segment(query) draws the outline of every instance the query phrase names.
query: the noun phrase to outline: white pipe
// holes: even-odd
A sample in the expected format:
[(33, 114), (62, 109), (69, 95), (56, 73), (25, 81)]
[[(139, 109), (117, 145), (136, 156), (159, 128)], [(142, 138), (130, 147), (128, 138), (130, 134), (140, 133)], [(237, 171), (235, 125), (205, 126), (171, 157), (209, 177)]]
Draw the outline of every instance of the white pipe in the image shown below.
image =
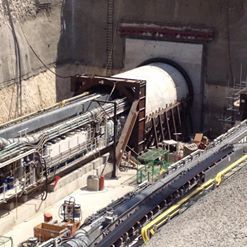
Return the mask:
[(187, 97), (189, 93), (186, 81), (181, 73), (177, 69), (170, 65), (163, 63), (151, 63), (151, 64), (136, 68), (113, 76), (114, 77), (132, 79), (146, 80), (146, 117), (162, 109), (166, 108), (170, 105), (178, 102)]

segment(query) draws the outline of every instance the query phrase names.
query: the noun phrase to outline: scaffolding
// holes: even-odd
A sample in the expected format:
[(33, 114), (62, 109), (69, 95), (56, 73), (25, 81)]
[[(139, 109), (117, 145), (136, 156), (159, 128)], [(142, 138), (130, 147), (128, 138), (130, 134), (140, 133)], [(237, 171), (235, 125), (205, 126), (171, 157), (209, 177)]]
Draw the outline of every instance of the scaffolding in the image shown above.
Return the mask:
[(234, 78), (232, 85), (231, 87), (229, 82), (228, 84), (226, 100), (226, 107), (223, 116), (220, 120), (221, 121), (226, 125), (234, 126), (236, 122), (241, 121), (240, 116), (240, 109), (239, 111), (240, 103), (240, 98), (241, 94), (247, 90), (247, 76), (246, 79), (243, 79), (243, 69), (241, 64), (240, 71), (240, 78), (238, 83)]
[(169, 151), (161, 148), (157, 148), (159, 149), (150, 149), (145, 153), (141, 155), (137, 158), (142, 164), (143, 165), (137, 167), (137, 183), (140, 184), (146, 181), (152, 182), (156, 181), (159, 177), (163, 176), (167, 171), (170, 164), (169, 161)]

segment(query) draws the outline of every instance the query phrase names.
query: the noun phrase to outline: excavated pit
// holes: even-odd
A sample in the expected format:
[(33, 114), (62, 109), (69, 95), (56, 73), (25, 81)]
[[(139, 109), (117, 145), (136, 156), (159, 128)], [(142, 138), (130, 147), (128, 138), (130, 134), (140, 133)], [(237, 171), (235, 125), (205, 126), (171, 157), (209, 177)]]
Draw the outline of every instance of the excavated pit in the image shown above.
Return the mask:
[[(65, 76), (77, 74), (92, 74), (105, 75), (105, 54), (99, 56), (101, 47), (105, 52), (105, 43), (98, 36), (94, 40), (100, 40), (100, 44), (95, 45), (95, 41), (89, 40), (95, 47), (94, 51), (89, 51), (90, 44), (81, 50), (76, 49), (72, 50), (68, 42), (67, 47), (62, 36), (63, 19), (61, 15), (62, 1), (58, 0), (53, 1), (51, 10), (39, 10), (34, 0), (3, 0), (0, 4), (0, 49), (3, 55), (0, 55), (0, 102), (1, 106), (0, 125), (19, 116), (17, 102), (17, 82), (18, 72), (15, 66), (16, 56), (14, 49), (13, 31), (11, 27), (7, 5), (8, 1), (12, 19), (15, 24), (17, 35), (20, 44), (22, 56), (22, 116), (51, 106), (62, 99), (71, 97), (70, 84), (69, 78), (61, 78), (57, 75)], [(187, 247), (191, 246), (214, 247), (247, 247), (247, 210), (246, 203), (247, 199), (246, 182), (247, 168), (243, 168), (220, 187), (203, 197), (180, 216), (175, 218), (163, 227), (147, 246)], [(225, 106), (225, 99), (228, 91), (226, 86), (218, 86), (214, 83), (223, 84), (224, 76), (219, 76), (217, 67), (220, 62), (216, 63), (216, 70), (211, 56), (210, 64), (216, 72), (212, 73), (211, 67), (210, 77), (217, 75), (216, 79), (210, 78), (209, 84), (205, 86), (206, 104), (208, 108), (204, 109), (208, 117), (205, 122), (212, 118), (215, 123), (215, 117), (220, 118)], [(21, 30), (23, 30), (33, 48), (44, 62), (53, 72), (48, 71), (37, 59), (26, 42)], [(224, 46), (226, 41), (217, 44), (220, 52), (226, 53)], [(77, 54), (86, 54), (79, 62), (75, 59), (71, 59), (72, 55), (77, 58)], [(215, 48), (208, 48), (209, 54), (218, 54)], [(80, 38), (77, 45), (81, 45), (84, 39)], [(116, 52), (118, 57), (122, 58), (121, 52)], [(244, 55), (245, 48), (235, 49), (241, 50)], [(95, 29), (91, 36), (99, 32)], [(67, 32), (66, 37), (71, 37)], [(219, 18), (220, 23), (224, 22)], [(245, 23), (242, 18), (241, 23)], [(99, 24), (99, 28), (104, 29)]]

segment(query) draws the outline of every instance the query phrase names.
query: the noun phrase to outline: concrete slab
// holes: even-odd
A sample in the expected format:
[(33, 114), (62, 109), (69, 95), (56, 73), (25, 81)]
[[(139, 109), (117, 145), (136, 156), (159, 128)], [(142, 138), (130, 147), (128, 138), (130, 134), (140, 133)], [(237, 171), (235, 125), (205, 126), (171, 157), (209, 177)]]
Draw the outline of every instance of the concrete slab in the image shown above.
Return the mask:
[[(29, 207), (33, 207), (36, 208), (37, 212), (34, 216), (26, 217), (26, 219), (21, 221), (19, 219), (18, 223), (13, 226), (8, 225), (9, 229), (11, 227), (5, 236), (12, 237), (14, 242), (14, 246), (16, 246), (20, 243), (33, 236), (33, 227), (44, 221), (43, 220), (43, 216), (45, 212), (49, 212), (53, 215), (53, 219), (61, 220), (58, 215), (59, 209), (65, 199), (69, 199), (71, 196), (75, 198), (77, 203), (81, 203), (82, 213), (82, 221), (90, 215), (94, 213), (100, 209), (106, 207), (108, 204), (117, 199), (120, 198), (129, 192), (134, 190), (135, 186), (133, 185), (129, 185), (129, 183), (135, 181), (135, 170), (131, 170), (124, 172), (118, 172), (118, 180), (105, 180), (105, 189), (102, 191), (94, 192), (90, 192), (83, 188), (77, 187), (79, 188), (69, 195), (59, 200), (58, 202), (54, 199), (54, 203), (48, 207), (44, 207), (40, 210), (33, 204), (35, 200), (24, 205), (22, 207), (23, 210), (29, 210)], [(49, 201), (51, 197), (55, 198), (59, 191), (49, 194), (47, 200)], [(61, 190), (67, 190), (70, 185), (68, 183), (65, 187), (61, 188)], [(20, 209), (18, 207), (16, 214), (19, 214)], [(0, 221), (2, 226), (4, 218)], [(40, 198), (35, 201), (40, 203)], [(10, 213), (15, 213), (15, 209), (14, 211)], [(3, 223), (6, 227), (5, 223)]]

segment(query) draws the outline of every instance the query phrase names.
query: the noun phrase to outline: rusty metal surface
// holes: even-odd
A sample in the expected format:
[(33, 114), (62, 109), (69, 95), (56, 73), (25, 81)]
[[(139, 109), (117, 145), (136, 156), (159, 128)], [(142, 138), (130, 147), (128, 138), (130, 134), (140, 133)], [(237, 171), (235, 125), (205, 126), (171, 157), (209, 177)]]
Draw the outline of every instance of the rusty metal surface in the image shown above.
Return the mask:
[(103, 87), (107, 85), (108, 86), (112, 86), (115, 84), (117, 85), (115, 86), (134, 87), (138, 86), (141, 81), (142, 80), (136, 80), (119, 78), (115, 77), (108, 77), (89, 75), (76, 75), (78, 76), (71, 77), (71, 91), (78, 92), (78, 90), (82, 90), (82, 92), (84, 92), (95, 86), (101, 86)]
[(118, 31), (119, 31), (120, 35), (124, 37), (136, 37), (152, 39), (179, 41), (194, 42), (208, 42), (213, 40), (215, 35), (213, 30), (208, 28), (194, 28), (186, 26), (164, 26), (152, 24), (141, 24), (125, 23), (121, 23)]
[(145, 149), (147, 149), (154, 145), (156, 146), (164, 140), (176, 138), (175, 134), (182, 133), (184, 137), (186, 134), (184, 130), (183, 124), (186, 120), (182, 117), (181, 118), (181, 113), (183, 110), (183, 104), (178, 102), (178, 103), (171, 106), (166, 109), (162, 110), (158, 113), (154, 114), (151, 118), (148, 119), (145, 135), (146, 139), (145, 145)]
[(130, 140), (130, 146), (138, 153), (144, 150), (145, 146), (145, 133), (146, 111), (146, 81), (142, 80), (126, 79), (115, 77), (90, 76), (86, 75), (79, 75), (71, 78), (71, 89), (75, 94), (79, 94), (87, 91), (92, 89), (97, 86), (99, 90), (100, 88), (104, 89), (106, 86), (110, 86), (112, 89), (115, 85), (116, 92), (117, 90), (122, 96), (127, 98), (130, 103), (131, 104), (137, 100), (139, 103), (137, 107), (137, 111), (138, 113), (136, 122), (132, 132), (132, 136)]
[(118, 167), (120, 163), (125, 150), (128, 143), (137, 118), (138, 114), (138, 105), (139, 101), (137, 100), (135, 100), (132, 105), (123, 129), (120, 136), (119, 141), (116, 148), (116, 164)]
[(83, 75), (72, 78), (72, 86), (75, 92), (78, 90), (83, 92), (94, 88), (95, 86), (104, 88), (106, 86), (115, 87), (119, 94), (121, 91), (121, 96), (126, 97), (132, 106), (132, 108), (128, 116), (126, 123), (126, 128), (125, 126), (116, 149), (116, 154), (117, 164), (119, 164), (126, 147), (128, 144), (137, 153), (139, 153), (154, 145), (158, 146), (159, 143), (166, 139), (173, 139), (173, 134), (179, 132), (183, 133), (183, 122), (185, 122), (184, 115), (180, 113), (184, 110), (183, 102), (178, 102), (174, 104), (168, 105), (164, 108), (154, 113), (150, 116), (146, 117), (146, 81), (142, 80), (125, 79), (114, 77), (90, 76)]

